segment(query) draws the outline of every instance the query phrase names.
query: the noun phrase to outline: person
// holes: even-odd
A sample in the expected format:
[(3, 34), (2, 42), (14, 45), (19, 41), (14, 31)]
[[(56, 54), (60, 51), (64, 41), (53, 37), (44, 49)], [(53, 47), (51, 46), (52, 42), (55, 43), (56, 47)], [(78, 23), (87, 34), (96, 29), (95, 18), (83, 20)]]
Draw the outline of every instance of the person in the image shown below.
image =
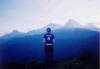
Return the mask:
[(54, 65), (53, 56), (53, 45), (55, 42), (55, 38), (53, 34), (51, 34), (51, 28), (47, 28), (47, 32), (44, 36), (43, 38), (43, 42), (45, 46), (45, 57), (46, 67), (53, 67), (54, 66), (53, 63)]

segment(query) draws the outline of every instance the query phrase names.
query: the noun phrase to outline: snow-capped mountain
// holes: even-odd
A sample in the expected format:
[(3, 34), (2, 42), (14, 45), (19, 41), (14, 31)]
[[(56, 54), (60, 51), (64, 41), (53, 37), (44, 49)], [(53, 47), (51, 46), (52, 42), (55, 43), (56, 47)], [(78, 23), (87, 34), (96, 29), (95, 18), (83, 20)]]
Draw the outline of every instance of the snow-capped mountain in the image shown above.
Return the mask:
[(83, 25), (80, 23), (79, 23), (76, 21), (72, 19), (71, 19), (63, 26), (66, 28), (72, 28), (70, 29), (75, 28), (82, 28), (91, 30), (100, 32), (100, 24), (94, 23), (87, 23), (84, 25)]
[(0, 40), (10, 39), (10, 38), (23, 36), (28, 35), (32, 35), (41, 34), (45, 32), (46, 32), (46, 28), (50, 27), (52, 30), (55, 30), (61, 27), (60, 25), (56, 24), (47, 24), (49, 25), (45, 26), (42, 28), (35, 30), (30, 31), (26, 33), (20, 32), (16, 30), (14, 30), (11, 32), (0, 37)]
[(92, 30), (100, 32), (100, 24), (94, 23), (87, 23), (86, 28)]
[[(81, 25), (83, 24), (79, 23), (73, 19), (71, 19), (63, 26), (62, 26), (58, 24), (54, 24), (52, 23), (47, 25), (42, 28), (36, 30), (32, 30), (26, 33), (18, 32), (20, 31), (15, 30), (9, 33), (4, 35), (5, 36), (0, 37), (0, 39), (4, 38), (2, 39), (7, 39), (15, 37), (18, 37), (26, 35), (34, 35), (41, 34), (46, 32), (46, 28), (50, 27), (52, 30), (61, 29), (59, 28), (64, 28), (68, 29), (68, 28), (72, 29), (76, 28), (80, 28), (92, 30), (100, 32), (100, 28), (99, 29), (100, 26), (100, 24), (92, 23), (88, 23), (85, 25)], [(99, 27), (97, 27), (98, 25)]]
[(64, 26), (67, 28), (83, 28), (85, 27), (76, 21), (72, 19), (70, 19)]
[(46, 26), (42, 28), (45, 29), (49, 27), (53, 30), (55, 30), (61, 27), (59, 24), (49, 24)]
[(27, 32), (28, 35), (32, 35), (39, 34), (46, 32), (46, 28), (50, 27), (52, 30), (57, 30), (55, 29), (61, 28), (61, 26), (57, 24), (49, 24), (40, 29), (34, 30)]

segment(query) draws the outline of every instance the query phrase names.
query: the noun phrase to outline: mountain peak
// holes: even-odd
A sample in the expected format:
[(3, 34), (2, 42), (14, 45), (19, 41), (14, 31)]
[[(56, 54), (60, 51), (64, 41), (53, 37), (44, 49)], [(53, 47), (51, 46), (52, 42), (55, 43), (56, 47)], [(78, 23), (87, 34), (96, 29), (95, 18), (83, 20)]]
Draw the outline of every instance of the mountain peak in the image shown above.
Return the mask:
[(77, 23), (77, 21), (73, 19), (69, 19), (68, 22), (69, 23), (75, 23), (73, 24)]
[(54, 24), (52, 23), (45, 26), (46, 27), (52, 27), (50, 28), (58, 26), (58, 24)]
[(49, 27), (53, 30), (54, 30), (61, 27), (59, 24), (55, 24), (51, 23), (52, 24), (49, 24), (43, 27), (45, 29)]
[(58, 24), (51, 23), (47, 25), (40, 29), (34, 30), (27, 32), (27, 34), (31, 35), (44, 33), (49, 26), (52, 30), (55, 30), (61, 27), (59, 24)]
[(80, 25), (76, 20), (72, 19), (68, 20), (68, 21), (65, 25), (66, 27), (71, 28), (77, 28), (81, 27), (81, 23)]
[(20, 31), (16, 30), (11, 31), (14, 33), (18, 33)]

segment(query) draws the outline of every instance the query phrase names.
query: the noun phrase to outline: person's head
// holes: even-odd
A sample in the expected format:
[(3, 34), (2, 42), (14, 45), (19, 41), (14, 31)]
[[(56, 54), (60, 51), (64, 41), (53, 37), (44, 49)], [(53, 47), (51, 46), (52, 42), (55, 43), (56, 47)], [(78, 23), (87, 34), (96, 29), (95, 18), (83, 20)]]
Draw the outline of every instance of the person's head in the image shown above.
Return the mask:
[(48, 27), (47, 29), (47, 33), (51, 33), (51, 28)]

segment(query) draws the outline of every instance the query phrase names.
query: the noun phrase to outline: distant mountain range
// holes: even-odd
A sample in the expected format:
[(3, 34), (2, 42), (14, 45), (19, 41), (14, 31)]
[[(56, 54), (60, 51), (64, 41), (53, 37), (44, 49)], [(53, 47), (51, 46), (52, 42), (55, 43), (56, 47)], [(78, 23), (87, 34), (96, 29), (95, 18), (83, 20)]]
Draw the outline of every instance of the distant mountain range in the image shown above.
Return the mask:
[(26, 33), (23, 33), (16, 30), (14, 30), (10, 33), (6, 34), (5, 35), (0, 37), (0, 40), (2, 38), (6, 39), (5, 38), (9, 39), (7, 38), (18, 37), (28, 35), (34, 35), (41, 34), (46, 32), (46, 28), (50, 27), (53, 31), (54, 30), (62, 28), (68, 28), (66, 29), (71, 28), (82, 28), (91, 30), (100, 32), (100, 28), (98, 28), (94, 25), (96, 24), (91, 23), (87, 23), (87, 25), (85, 25), (85, 26), (72, 19), (71, 19), (63, 26), (58, 25), (60, 24), (52, 24), (54, 23), (49, 24), (46, 26), (45, 26), (42, 28), (36, 30), (32, 30)]
[(98, 56), (99, 50), (99, 34), (98, 30), (100, 29), (96, 28), (96, 30), (94, 25), (92, 25), (92, 26), (88, 24), (89, 25), (84, 26), (80, 24), (74, 20), (70, 19), (72, 20), (70, 20), (63, 26), (62, 26), (55, 24), (50, 24), (46, 26), (41, 29), (35, 30), (30, 31), (26, 33), (22, 33), (15, 30), (11, 33), (5, 35), (1, 37), (0, 38), (0, 51), (2, 52), (0, 56), (1, 59), (2, 57), (2, 61), (0, 58), (0, 62), (4, 62), (17, 61), (21, 61), (38, 60), (43, 60), (44, 58), (44, 46), (42, 41), (43, 35), (47, 32), (44, 30), (48, 27), (50, 27), (54, 30), (53, 31), (52, 33), (55, 35), (56, 43), (54, 45), (54, 51), (55, 57), (54, 55), (55, 60), (65, 60), (69, 58), (70, 57), (77, 57), (81, 55), (78, 55), (84, 51), (89, 51), (94, 53), (96, 55), (93, 57), (97, 58), (99, 55)]
[(57, 30), (55, 29), (61, 28), (61, 26), (57, 24), (48, 24), (48, 25), (43, 27), (43, 28), (35, 30), (30, 31), (25, 34), (30, 35), (34, 35), (44, 33), (46, 32), (46, 28), (50, 27), (52, 30)]

